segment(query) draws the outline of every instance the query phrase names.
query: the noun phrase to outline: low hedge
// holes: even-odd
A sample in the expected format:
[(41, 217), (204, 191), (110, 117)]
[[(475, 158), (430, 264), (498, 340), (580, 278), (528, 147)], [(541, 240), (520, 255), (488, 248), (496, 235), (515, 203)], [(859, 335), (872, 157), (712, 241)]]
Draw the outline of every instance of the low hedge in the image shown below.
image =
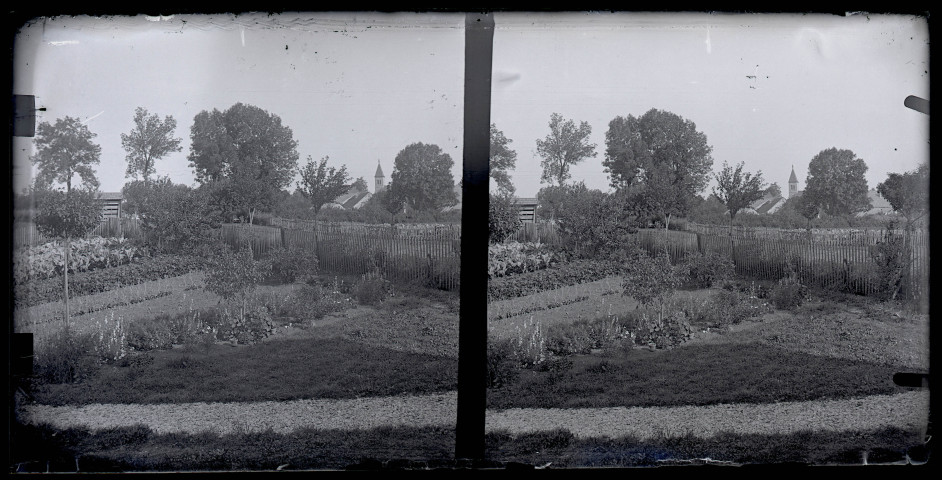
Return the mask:
[[(77, 273), (70, 275), (69, 282), (70, 298), (104, 292), (159, 279), (183, 275), (204, 268), (206, 261), (200, 257), (167, 254), (141, 259), (137, 262), (109, 268)], [(19, 307), (27, 307), (62, 300), (62, 276), (14, 285), (14, 300)]]
[(495, 301), (524, 296), (568, 286), (591, 282), (617, 275), (623, 275), (623, 266), (612, 261), (594, 260), (578, 260), (541, 270), (518, 274), (509, 277), (493, 278), (488, 281), (488, 301)]

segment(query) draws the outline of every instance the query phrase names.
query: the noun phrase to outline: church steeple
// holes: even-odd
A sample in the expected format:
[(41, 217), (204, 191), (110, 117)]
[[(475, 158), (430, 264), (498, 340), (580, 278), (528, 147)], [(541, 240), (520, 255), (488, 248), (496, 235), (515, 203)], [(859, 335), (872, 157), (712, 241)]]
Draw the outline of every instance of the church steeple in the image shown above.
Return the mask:
[(789, 187), (789, 198), (795, 195), (798, 191), (798, 180), (794, 171), (793, 165), (792, 168), (788, 183)]
[(377, 193), (384, 188), (384, 174), (381, 168), (380, 162), (378, 159), (377, 164), (377, 168), (374, 176), (375, 184), (375, 193)]

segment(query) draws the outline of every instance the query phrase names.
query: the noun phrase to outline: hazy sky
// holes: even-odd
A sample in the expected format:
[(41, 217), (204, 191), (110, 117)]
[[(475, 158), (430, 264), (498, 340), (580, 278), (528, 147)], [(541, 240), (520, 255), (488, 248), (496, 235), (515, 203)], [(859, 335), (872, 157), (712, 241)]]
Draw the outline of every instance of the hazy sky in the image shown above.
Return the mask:
[[(924, 18), (905, 16), (642, 14), (496, 14), (491, 121), (506, 134), (518, 156), (517, 169), (510, 173), (520, 196), (536, 196), (541, 172), (535, 141), (547, 135), (550, 115), (555, 111), (567, 118), (591, 123), (597, 155), (572, 169), (573, 179), (606, 191), (609, 181), (603, 170), (605, 132), (614, 116), (641, 115), (653, 107), (670, 111), (695, 122), (713, 147), (714, 171), (739, 162), (785, 189), (792, 164), (803, 188), (809, 160), (821, 150), (832, 147), (851, 150), (866, 161), (871, 189), (889, 173), (910, 170), (928, 158), (929, 117), (902, 106), (908, 94), (929, 99), (928, 28)], [(194, 183), (187, 159), (192, 118), (201, 110), (223, 110), (238, 102), (256, 105), (279, 116), (294, 132), (302, 162), (329, 155), (331, 165), (346, 164), (353, 178), (363, 176), (371, 186), (378, 159), (389, 178), (396, 153), (411, 142), (436, 143), (455, 160), (454, 179), (460, 179), (462, 157), (464, 21), (463, 14), (321, 14), (204, 16), (40, 19), (24, 27), (15, 48), (15, 94), (35, 94), (45, 122), (68, 115), (86, 120), (102, 149), (99, 177), (102, 191), (118, 191), (123, 186), (126, 163), (119, 134), (130, 132), (135, 106), (176, 118), (184, 150), (158, 161), (157, 171), (178, 183)], [(22, 159), (32, 150), (28, 139), (14, 139), (15, 158)]]

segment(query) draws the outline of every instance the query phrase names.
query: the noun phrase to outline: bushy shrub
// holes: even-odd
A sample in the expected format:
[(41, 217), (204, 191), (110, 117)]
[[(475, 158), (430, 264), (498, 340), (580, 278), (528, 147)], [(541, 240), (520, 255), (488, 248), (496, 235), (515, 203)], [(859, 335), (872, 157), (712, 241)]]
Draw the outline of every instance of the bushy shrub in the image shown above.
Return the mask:
[(283, 248), (278, 247), (268, 252), (266, 260), (270, 266), (270, 274), (269, 279), (277, 283), (292, 283), (297, 281), (306, 282), (316, 275), (318, 270), (318, 259), (315, 252), (306, 248), (296, 247)]
[(807, 293), (806, 287), (793, 278), (785, 278), (780, 280), (776, 286), (772, 290), (770, 296), (770, 300), (772, 304), (776, 308), (784, 310), (792, 310), (801, 305)]
[(669, 256), (665, 251), (654, 257), (640, 256), (626, 266), (627, 274), (623, 282), (623, 294), (636, 299), (643, 308), (654, 308), (654, 312), (662, 322), (665, 314), (665, 307), (669, 299), (687, 276), (686, 265), (682, 264), (675, 266), (671, 264)]
[(708, 328), (726, 328), (732, 325), (738, 324), (747, 319), (756, 317), (772, 311), (772, 307), (762, 299), (755, 296), (732, 289), (723, 289), (715, 293), (705, 302), (686, 301), (675, 304), (673, 308), (684, 312), (689, 322)]
[(280, 310), (276, 313), (280, 316), (293, 318), (299, 321), (314, 320), (321, 318), (330, 313), (343, 310), (353, 305), (346, 293), (340, 292), (342, 284), (338, 281), (332, 284), (325, 286), (317, 284), (311, 285), (305, 283), (281, 304)]
[(236, 299), (240, 301), (244, 307), (248, 295), (264, 279), (267, 274), (265, 270), (268, 266), (254, 260), (251, 249), (246, 246), (235, 252), (226, 250), (213, 261), (207, 273), (205, 281), (207, 290), (214, 293), (227, 300)]
[(488, 225), (489, 241), (492, 243), (499, 243), (512, 236), (522, 227), (522, 220), (520, 219), (518, 207), (514, 204), (513, 195), (509, 194), (490, 195), (488, 215)]
[(876, 265), (878, 279), (877, 290), (878, 297), (885, 300), (895, 298), (903, 286), (904, 270), (906, 266), (906, 254), (905, 237), (888, 228), (884, 234), (884, 238), (870, 249), (870, 255)]
[(207, 311), (198, 310), (193, 312), (182, 312), (174, 315), (163, 313), (151, 318), (140, 319), (132, 323), (128, 329), (127, 340), (128, 346), (137, 351), (145, 351), (170, 348), (174, 345), (193, 343), (202, 340), (206, 340), (203, 335), (211, 335), (215, 337), (216, 332), (202, 320), (207, 315)]
[(549, 328), (547, 334), (547, 350), (555, 355), (562, 356), (577, 354), (587, 354), (596, 348), (606, 348), (619, 343), (625, 339), (633, 339), (632, 330), (624, 323), (624, 319), (620, 319), (614, 316), (604, 316), (591, 319), (581, 319), (571, 323), (554, 325)]
[(656, 348), (670, 348), (686, 341), (692, 336), (693, 330), (683, 310), (672, 310), (664, 315), (660, 315), (647, 309), (639, 309), (625, 317), (625, 321), (631, 337), (635, 344), (652, 346)]
[(380, 273), (369, 273), (363, 275), (357, 283), (354, 289), (354, 296), (361, 305), (376, 305), (382, 302), (389, 294), (391, 290), (391, 284)]
[(603, 258), (616, 254), (631, 243), (629, 237), (641, 224), (636, 210), (640, 203), (621, 193), (609, 194), (599, 190), (589, 189), (581, 182), (573, 185), (553, 186), (542, 189), (538, 196), (541, 202), (546, 201), (547, 205), (540, 217), (554, 219), (557, 225), (557, 230), (569, 250), (585, 258)]
[(510, 383), (518, 377), (518, 362), (515, 358), (514, 349), (514, 342), (510, 339), (502, 339), (500, 340), (489, 340), (487, 343), (487, 384), (488, 388), (499, 388)]
[(42, 383), (73, 383), (89, 377), (98, 371), (100, 364), (95, 351), (95, 339), (93, 333), (79, 333), (68, 326), (52, 334), (48, 340), (42, 344), (38, 345), (34, 354), (34, 378)]
[(704, 255), (698, 252), (694, 252), (688, 254), (684, 259), (688, 273), (688, 278), (689, 284), (697, 288), (710, 288), (714, 286), (720, 285), (734, 277), (735, 273), (735, 266), (733, 262), (729, 257), (716, 252), (710, 252)]
[(212, 235), (210, 231), (220, 226), (220, 216), (214, 213), (214, 208), (211, 204), (222, 192), (224, 186), (206, 185), (199, 189), (194, 189), (182, 184), (175, 185), (166, 178), (151, 183), (129, 182), (125, 190), (133, 189), (137, 204), (137, 212), (141, 222), (141, 229), (147, 243), (160, 252), (178, 252), (196, 248)]

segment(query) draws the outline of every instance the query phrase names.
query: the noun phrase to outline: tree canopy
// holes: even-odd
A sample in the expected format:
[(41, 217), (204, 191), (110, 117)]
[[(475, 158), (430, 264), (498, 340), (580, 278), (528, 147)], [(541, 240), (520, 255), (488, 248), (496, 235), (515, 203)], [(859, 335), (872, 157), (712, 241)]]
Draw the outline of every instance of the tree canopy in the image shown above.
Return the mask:
[(327, 168), (328, 157), (324, 157), (319, 162), (315, 162), (309, 155), (306, 165), (300, 169), (301, 180), (298, 184), (298, 189), (310, 202), (315, 214), (320, 211), (323, 205), (330, 202), (347, 191), (350, 179), (347, 173), (346, 166), (342, 165), (339, 169), (332, 167)]
[(385, 200), (385, 207), (392, 212), (398, 212), (404, 204), (413, 210), (426, 210), (437, 211), (457, 203), (457, 199), (454, 189), (455, 182), (451, 170), (455, 162), (436, 145), (417, 142), (404, 147), (396, 156), (390, 184)]
[(887, 179), (876, 187), (877, 192), (887, 200), (894, 210), (906, 218), (908, 229), (911, 225), (929, 212), (929, 162), (924, 162), (914, 171), (902, 173), (889, 173)]
[(93, 166), (100, 163), (100, 147), (91, 140), (96, 136), (79, 119), (67, 116), (52, 124), (45, 122), (39, 123), (34, 141), (35, 154), (30, 158), (37, 169), (35, 185), (40, 188), (52, 187), (56, 183), (65, 185), (67, 193), (72, 190), (73, 178), (77, 175), (86, 187), (95, 190), (99, 185)]
[(722, 171), (714, 175), (718, 184), (713, 189), (713, 193), (728, 209), (731, 223), (739, 211), (764, 196), (762, 173), (758, 172), (754, 175), (749, 172), (743, 172), (744, 163), (739, 163), (734, 167), (729, 165), (724, 161)]
[(638, 198), (646, 203), (650, 209), (663, 217), (668, 227), (671, 215), (684, 215), (693, 204), (696, 196), (707, 184), (713, 161), (711, 155), (712, 150), (704, 133), (697, 131), (695, 123), (671, 112), (652, 109), (640, 117), (617, 117), (609, 123), (609, 129), (606, 133), (606, 157), (602, 162), (614, 188), (640, 194)]
[(850, 215), (871, 209), (871, 205), (868, 195), (868, 186), (864, 175), (868, 168), (863, 159), (858, 158), (851, 150), (834, 148), (832, 147), (817, 154), (810, 162), (805, 189), (802, 194), (803, 201), (817, 206), (822, 213), (835, 216)]
[(233, 204), (239, 205), (252, 216), (257, 209), (270, 207), (279, 192), (290, 184), (296, 171), (298, 158), (297, 143), (290, 128), (282, 124), (280, 117), (255, 106), (237, 103), (225, 111), (202, 111), (195, 116), (191, 132), (191, 151), (188, 158), (199, 183), (222, 182), (221, 189)]
[(569, 171), (572, 166), (581, 162), (586, 158), (596, 156), (595, 144), (588, 141), (591, 134), (591, 126), (586, 121), (580, 122), (578, 128), (573, 120), (567, 120), (557, 113), (553, 113), (549, 122), (550, 133), (542, 140), (537, 140), (537, 153), (542, 158), (541, 163), (543, 170), (540, 183), (563, 185), (571, 176)]
[(156, 171), (155, 162), (172, 152), (182, 151), (181, 139), (173, 136), (176, 125), (175, 119), (171, 116), (166, 116), (162, 121), (157, 114), (149, 114), (144, 107), (136, 107), (133, 128), (128, 134), (121, 134), (122, 147), (127, 151), (126, 159), (128, 164), (125, 176), (137, 178), (138, 174), (146, 183)]
[(38, 232), (48, 238), (68, 239), (82, 237), (100, 224), (102, 216), (101, 208), (97, 201), (98, 193), (97, 189), (87, 186), (66, 191), (46, 188), (37, 188), (33, 190), (33, 195), (36, 213), (33, 218)]
[(369, 187), (365, 179), (361, 176), (356, 179), (350, 186), (350, 188), (355, 189), (359, 191), (368, 191)]
[(490, 124), (490, 164), (489, 166), (490, 176), (496, 183), (498, 192), (514, 194), (515, 188), (510, 178), (509, 171), (515, 168), (517, 153), (508, 146), (513, 140), (506, 138), (503, 132), (497, 129), (496, 124)]

